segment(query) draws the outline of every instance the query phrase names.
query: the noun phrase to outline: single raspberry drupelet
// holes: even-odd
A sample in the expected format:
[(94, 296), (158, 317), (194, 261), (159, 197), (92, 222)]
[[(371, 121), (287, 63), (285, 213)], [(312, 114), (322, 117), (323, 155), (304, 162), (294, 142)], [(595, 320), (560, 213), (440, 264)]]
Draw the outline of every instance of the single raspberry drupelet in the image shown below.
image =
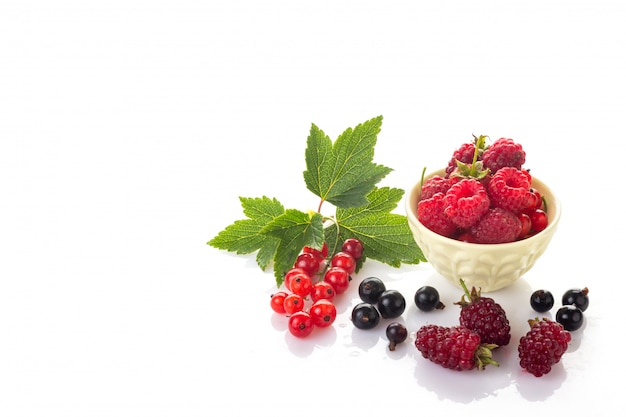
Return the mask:
[(419, 201), (417, 208), (417, 218), (423, 225), (432, 231), (443, 236), (449, 237), (453, 236), (456, 232), (457, 227), (452, 221), (444, 212), (444, 193), (437, 193), (428, 199)]
[(497, 140), (483, 152), (482, 156), (483, 166), (488, 169), (493, 173), (495, 173), (503, 167), (512, 167), (520, 169), (525, 162), (526, 154), (521, 145), (516, 143), (512, 139), (506, 138), (501, 138)]
[(474, 224), (489, 210), (490, 202), (487, 191), (479, 181), (474, 179), (464, 179), (450, 187), (444, 198), (445, 207), (444, 212), (455, 224), (461, 228), (468, 228)]
[(430, 198), (437, 193), (441, 193), (445, 194), (451, 186), (451, 179), (436, 175), (425, 180), (421, 188), (420, 200), (424, 200)]
[(571, 334), (560, 324), (554, 321), (544, 318), (542, 320), (536, 318), (528, 321), (531, 328), (525, 335), (521, 337), (518, 348), (519, 360), (520, 366), (535, 376), (539, 377), (550, 372), (553, 365), (559, 362), (563, 354), (567, 351), (568, 345), (571, 340)]
[(475, 143), (466, 143), (461, 145), (458, 149), (454, 151), (452, 156), (447, 165), (446, 170), (446, 177), (448, 177), (454, 172), (457, 167), (457, 161), (466, 164), (471, 164), (473, 160), (476, 149)]
[(415, 346), (421, 353), (423, 357), (446, 368), (460, 371), (475, 369), (482, 370), (485, 366), (490, 364), (498, 366), (497, 362), (492, 359), (492, 350), (495, 346), (481, 342), (480, 335), (462, 326), (445, 327), (432, 324), (428, 324), (421, 327), (416, 334)]
[(470, 232), (473, 237), (475, 242), (485, 244), (506, 243), (515, 241), (521, 232), (522, 224), (517, 215), (510, 211), (497, 207), (489, 210), (478, 223), (471, 227)]
[(537, 204), (537, 198), (532, 189), (527, 175), (521, 170), (511, 167), (504, 167), (493, 174), (488, 185), (488, 191), (492, 206), (498, 207), (518, 213), (533, 207)]
[(501, 346), (507, 345), (510, 341), (511, 335), (511, 328), (507, 317), (505, 311), (500, 304), (496, 303), (493, 298), (481, 296), (480, 291), (474, 287), (469, 291), (463, 280), (459, 280), (464, 291), (461, 301), (454, 303), (461, 307), (461, 311), (459, 321), (461, 325), (477, 333), (481, 338), (481, 342)]

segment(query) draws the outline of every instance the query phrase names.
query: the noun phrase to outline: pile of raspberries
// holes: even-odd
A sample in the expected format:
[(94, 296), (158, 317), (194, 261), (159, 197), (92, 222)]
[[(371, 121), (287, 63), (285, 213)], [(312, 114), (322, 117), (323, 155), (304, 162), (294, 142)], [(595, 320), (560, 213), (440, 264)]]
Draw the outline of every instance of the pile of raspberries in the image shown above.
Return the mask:
[(521, 145), (508, 138), (497, 139), (490, 145), (486, 145), (486, 136), (480, 135), (471, 142), (463, 144), (454, 152), (446, 168), (445, 175), (435, 175), (423, 181), (420, 198), (417, 207), (417, 218), (427, 228), (440, 235), (471, 243), (492, 244), (513, 242), (534, 235), (547, 227), (548, 221), (544, 199), (538, 191), (532, 187), (532, 178), (529, 170), (522, 168), (527, 156)]

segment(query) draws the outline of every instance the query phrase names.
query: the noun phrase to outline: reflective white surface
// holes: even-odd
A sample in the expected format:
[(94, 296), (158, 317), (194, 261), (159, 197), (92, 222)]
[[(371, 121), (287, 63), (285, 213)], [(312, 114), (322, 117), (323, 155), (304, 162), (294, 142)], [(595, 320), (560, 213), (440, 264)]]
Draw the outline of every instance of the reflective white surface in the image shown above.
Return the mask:
[[(601, 415), (619, 402), (620, 390), (609, 380), (626, 372), (616, 342), (622, 337), (623, 235), (621, 196), (624, 117), (626, 113), (624, 9), (619, 2), (603, 1), (502, 3), (493, 1), (465, 2), (250, 2), (142, 1), (66, 2), (2, 2), (0, 13), (0, 416), (236, 416), (271, 412), (283, 415), (318, 415), (444, 412), (562, 412), (575, 409)], [(374, 160), (395, 170), (381, 183), (409, 190), (425, 167), (441, 167), (455, 147), (475, 134), (511, 137), (525, 146), (527, 165), (558, 194), (564, 208), (558, 232), (533, 269), (511, 287), (491, 295), (506, 308), (513, 328), (512, 344), (495, 353), (501, 367), (461, 374), (438, 367), (417, 355), (412, 334), (422, 323), (456, 324), (460, 292), (425, 264), (395, 269), (369, 261), (340, 300), (336, 325), (300, 341), (286, 333), (286, 320), (269, 310), (269, 296), (275, 289), (272, 273), (259, 270), (252, 256), (238, 256), (207, 247), (206, 242), (243, 214), (237, 197), (277, 197), (286, 208), (315, 209), (319, 201), (303, 185), (304, 151), (311, 122), (335, 139), (343, 130), (378, 115), (385, 116)], [(533, 313), (527, 301), (532, 289), (547, 288), (558, 298), (567, 288), (589, 286), (591, 301), (584, 328), (574, 333), (571, 348), (551, 373), (539, 379), (522, 372), (516, 362), (516, 343)], [(394, 353), (387, 349), (383, 326), (368, 332), (355, 330), (347, 317), (357, 298), (356, 283), (374, 274), (405, 295), (409, 306), (402, 317), (412, 335)], [(447, 307), (442, 312), (420, 313), (411, 301), (415, 290), (426, 283), (437, 286)]]

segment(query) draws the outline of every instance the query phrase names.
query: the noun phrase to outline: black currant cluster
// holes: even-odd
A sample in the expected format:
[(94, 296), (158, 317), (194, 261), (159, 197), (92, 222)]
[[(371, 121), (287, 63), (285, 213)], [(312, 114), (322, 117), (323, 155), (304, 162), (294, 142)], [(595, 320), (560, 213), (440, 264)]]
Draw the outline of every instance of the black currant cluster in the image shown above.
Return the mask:
[[(365, 330), (372, 329), (378, 325), (382, 319), (391, 319), (400, 317), (406, 308), (406, 301), (403, 295), (399, 291), (391, 289), (387, 289), (383, 281), (377, 277), (367, 277), (359, 284), (358, 293), (361, 300), (352, 310), (351, 319), (355, 327)], [(386, 334), (389, 341), (389, 349), (393, 351), (397, 344), (404, 342), (408, 336), (408, 331), (402, 323), (395, 321), (387, 325)]]
[[(406, 299), (398, 290), (387, 289), (383, 281), (377, 277), (367, 277), (359, 284), (358, 293), (361, 300), (352, 310), (351, 319), (355, 327), (365, 330), (376, 328), (382, 319), (392, 319), (401, 316), (406, 308)], [(414, 301), (419, 310), (426, 311), (440, 310), (446, 307), (440, 300), (439, 292), (433, 286), (423, 286), (417, 290), (414, 296)], [(395, 321), (388, 324), (386, 331), (386, 335), (389, 342), (388, 348), (393, 351), (397, 345), (405, 341), (409, 334), (404, 324)]]
[[(581, 288), (573, 288), (566, 291), (562, 297), (562, 306), (556, 311), (555, 320), (563, 326), (567, 331), (574, 331), (580, 329), (584, 320), (584, 316), (583, 312), (588, 308), (589, 304), (588, 287)], [(533, 310), (542, 313), (548, 312), (554, 306), (555, 300), (551, 292), (542, 288), (533, 292), (530, 298), (530, 303)]]

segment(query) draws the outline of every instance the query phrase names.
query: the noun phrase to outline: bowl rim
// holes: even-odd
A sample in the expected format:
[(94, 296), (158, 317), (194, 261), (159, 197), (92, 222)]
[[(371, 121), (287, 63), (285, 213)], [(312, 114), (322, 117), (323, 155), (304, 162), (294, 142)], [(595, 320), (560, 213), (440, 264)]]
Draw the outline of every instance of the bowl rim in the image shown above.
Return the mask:
[[(555, 230), (559, 222), (561, 215), (561, 204), (559, 199), (552, 189), (538, 178), (532, 176), (531, 186), (541, 191), (547, 191), (550, 198), (547, 212), (549, 221), (547, 227), (538, 233), (530, 237), (512, 242), (488, 244), (468, 242), (458, 240), (437, 234), (422, 224), (417, 218), (416, 213), (412, 208), (417, 207), (418, 198), (421, 191), (422, 182), (435, 175), (445, 175), (445, 167), (425, 174), (418, 182), (414, 184), (405, 200), (405, 209), (408, 221), (420, 230), (420, 232), (434, 239), (453, 245), (460, 247), (468, 248), (487, 247), (510, 251), (528, 244), (528, 243), (546, 236), (550, 236)], [(542, 192), (542, 196), (547, 196)]]

